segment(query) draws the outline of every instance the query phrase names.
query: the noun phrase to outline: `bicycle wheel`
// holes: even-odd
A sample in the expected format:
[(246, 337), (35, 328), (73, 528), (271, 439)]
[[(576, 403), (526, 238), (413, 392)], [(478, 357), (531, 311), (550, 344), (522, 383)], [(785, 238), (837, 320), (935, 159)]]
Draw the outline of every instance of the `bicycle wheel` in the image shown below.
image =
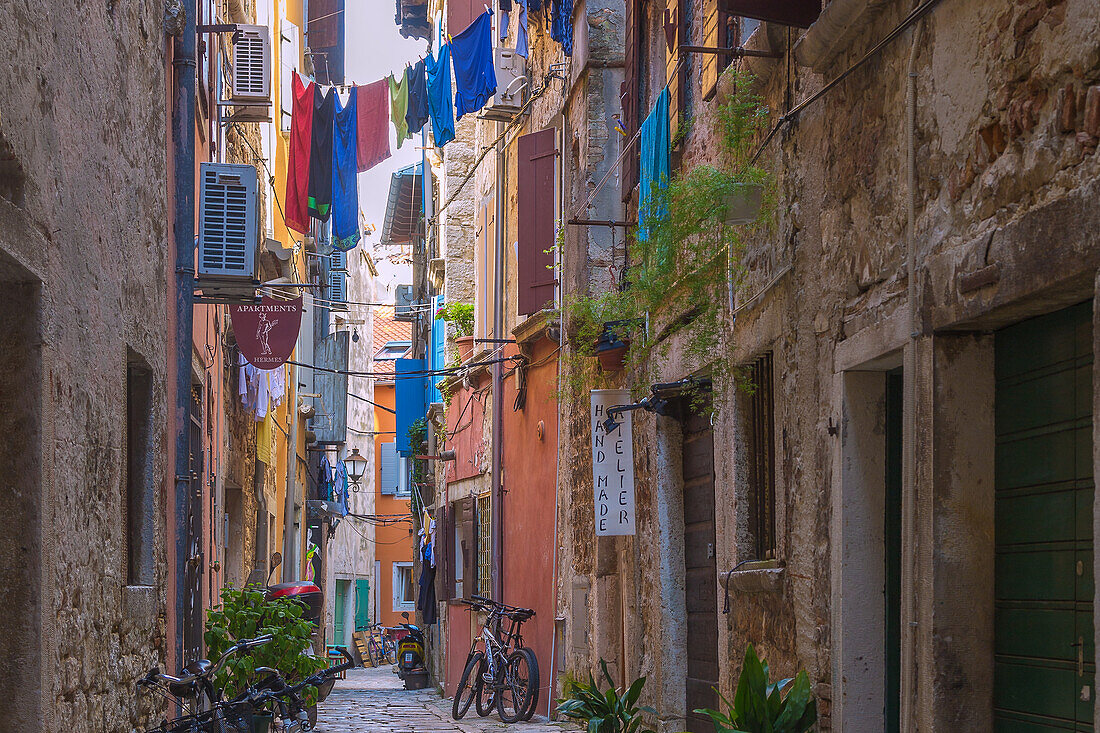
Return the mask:
[(475, 699), (477, 714), (481, 717), (486, 717), (492, 713), (496, 706), (496, 692), (493, 684), (485, 681), (485, 676), (488, 667), (483, 656), (480, 666), (477, 671), (477, 677)]
[(452, 705), (452, 717), (456, 720), (461, 719), (469, 709), (475, 697), (475, 686), (476, 680), (471, 680), (471, 675), (476, 675), (478, 669), (482, 663), (483, 655), (479, 650), (470, 655), (456, 690)]
[(530, 700), (526, 709), (520, 719), (527, 721), (534, 715), (538, 705), (540, 689), (540, 674), (536, 655), (529, 647), (520, 647), (517, 651), (527, 657), (529, 674), (528, 684), (531, 691)]
[(396, 644), (392, 639), (386, 638), (383, 643), (384, 656), (386, 663), (392, 665), (397, 663), (397, 649)]
[(502, 672), (502, 683), (497, 693), (497, 712), (503, 723), (516, 723), (525, 713), (530, 704), (532, 695), (530, 672), (530, 662), (534, 655), (527, 649), (517, 649), (507, 657)]

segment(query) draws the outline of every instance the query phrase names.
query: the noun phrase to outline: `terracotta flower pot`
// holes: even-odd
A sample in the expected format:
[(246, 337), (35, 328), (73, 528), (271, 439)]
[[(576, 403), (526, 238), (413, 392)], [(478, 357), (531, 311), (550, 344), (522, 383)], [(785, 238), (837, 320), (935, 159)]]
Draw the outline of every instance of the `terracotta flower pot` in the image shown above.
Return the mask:
[(460, 362), (465, 362), (469, 360), (472, 355), (474, 347), (474, 337), (471, 335), (456, 338), (455, 341), (458, 350)]
[(623, 369), (626, 355), (630, 345), (630, 339), (625, 337), (620, 338), (616, 333), (616, 327), (622, 322), (609, 322), (604, 324), (604, 329), (596, 343), (595, 349), (602, 371), (618, 371)]

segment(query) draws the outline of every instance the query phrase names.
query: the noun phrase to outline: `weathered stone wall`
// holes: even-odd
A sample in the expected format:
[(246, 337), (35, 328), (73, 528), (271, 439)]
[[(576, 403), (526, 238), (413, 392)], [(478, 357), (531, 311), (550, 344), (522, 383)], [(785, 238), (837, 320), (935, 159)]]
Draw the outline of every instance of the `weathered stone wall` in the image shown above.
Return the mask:
[[(0, 258), (4, 265), (5, 354), (25, 356), (18, 365), (5, 358), (0, 400), (5, 413), (22, 404), (22, 422), (8, 424), (0, 451), (5, 497), (32, 490), (35, 497), (9, 505), (4, 536), (16, 539), (16, 546), (4, 545), (3, 617), (18, 620), (5, 637), (0, 713), (6, 725), (23, 730), (119, 732), (148, 721), (162, 701), (134, 693), (136, 678), (153, 664), (163, 665), (166, 646), (163, 492), (171, 486), (165, 461), (168, 443), (166, 390), (169, 256), (166, 141), (166, 48), (161, 1), (104, 3), (58, 2), (43, 4), (15, 0), (0, 15), (0, 158)], [(151, 586), (127, 586), (125, 563), (127, 350), (147, 365), (151, 376), (149, 468), (147, 477), (154, 495), (153, 577)], [(23, 593), (7, 593), (15, 570)], [(18, 316), (21, 332), (5, 327)]]
[[(731, 613), (720, 620), (721, 689), (732, 690), (746, 643), (754, 643), (779, 677), (807, 668), (822, 703), (823, 729), (830, 728), (831, 698), (842, 674), (832, 656), (838, 598), (845, 592), (831, 572), (831, 536), (841, 437), (829, 433), (843, 413), (837, 375), (846, 370), (900, 364), (903, 347), (916, 351), (917, 413), (942, 420), (935, 435), (927, 421), (916, 435), (918, 520), (905, 541), (907, 628), (916, 628), (908, 655), (914, 669), (912, 714), (924, 730), (986, 729), (989, 688), (983, 677), (992, 637), (984, 611), (967, 618), (966, 600), (984, 594), (993, 567), (977, 560), (973, 542), (945, 542), (948, 537), (992, 536), (988, 507), (953, 486), (962, 480), (941, 469), (948, 455), (963, 463), (977, 461), (976, 447), (950, 438), (962, 432), (949, 406), (967, 402), (959, 388), (964, 370), (933, 365), (955, 361), (946, 333), (959, 329), (980, 332), (1092, 297), (1099, 258), (1095, 151), (1100, 122), (1100, 8), (1088, 0), (1019, 3), (948, 0), (932, 11), (915, 43), (915, 229), (917, 336), (911, 345), (906, 319), (907, 142), (906, 95), (913, 30), (903, 34), (782, 129), (760, 157), (777, 182), (778, 202), (774, 232), (747, 243), (736, 321), (727, 325), (728, 358), (741, 365), (770, 350), (774, 359), (778, 559), (783, 569), (775, 591), (731, 590)], [(559, 594), (568, 619), (589, 618), (587, 643), (568, 642), (567, 668), (580, 670), (616, 649), (615, 628), (624, 628), (622, 662), (629, 677), (648, 674), (647, 694), (660, 710), (665, 730), (674, 730), (683, 658), (665, 639), (684, 630), (669, 602), (677, 590), (676, 552), (663, 523), (675, 524), (674, 427), (648, 416), (635, 417), (638, 537), (596, 541), (591, 532), (590, 462), (586, 399), (562, 405), (562, 564), (588, 580), (587, 615), (572, 607), (577, 596), (564, 579)], [(774, 125), (786, 110), (837, 77), (906, 16), (908, 3), (866, 4), (848, 36), (821, 41), (821, 27), (804, 32), (763, 26), (756, 41), (784, 55), (774, 62), (752, 61)], [(744, 559), (745, 473), (734, 388), (720, 385), (714, 423), (718, 574)], [(696, 124), (676, 156), (682, 169), (716, 160), (710, 102), (701, 101), (698, 61), (689, 72)], [(602, 287), (602, 253), (570, 232), (567, 242), (567, 291)], [(651, 7), (645, 46), (650, 65), (644, 93), (651, 103), (665, 82), (664, 39), (658, 8)], [(683, 357), (684, 344), (675, 338), (657, 373), (660, 380), (678, 380), (708, 366)], [(836, 46), (827, 54), (795, 51), (799, 39)], [(694, 1), (691, 43), (701, 45), (701, 3)], [(571, 191), (575, 203), (588, 197), (576, 178)], [(987, 365), (986, 357), (968, 357), (961, 363)]]

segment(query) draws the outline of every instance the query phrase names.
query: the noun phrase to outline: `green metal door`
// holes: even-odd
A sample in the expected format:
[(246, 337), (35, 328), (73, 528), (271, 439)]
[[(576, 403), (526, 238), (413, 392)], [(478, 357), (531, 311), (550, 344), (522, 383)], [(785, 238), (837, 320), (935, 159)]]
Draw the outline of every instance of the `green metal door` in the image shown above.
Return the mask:
[(996, 336), (995, 670), (994, 689), (995, 729), (1007, 733), (1039, 731), (1092, 731), (1094, 690), (1092, 399), (1092, 303), (1088, 302), (1003, 329)]
[(334, 644), (338, 646), (347, 646), (345, 622), (345, 612), (347, 601), (347, 594), (350, 583), (345, 580), (336, 580), (334, 618)]
[(369, 580), (365, 579), (356, 579), (355, 584), (355, 630), (358, 631), (368, 629), (370, 625), (369, 604)]

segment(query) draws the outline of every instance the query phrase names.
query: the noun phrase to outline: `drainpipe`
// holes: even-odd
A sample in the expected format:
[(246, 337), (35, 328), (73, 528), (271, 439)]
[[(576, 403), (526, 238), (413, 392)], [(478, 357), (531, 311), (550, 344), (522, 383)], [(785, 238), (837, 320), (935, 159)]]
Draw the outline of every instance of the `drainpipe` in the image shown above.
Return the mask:
[(910, 589), (908, 602), (903, 612), (902, 647), (901, 731), (916, 731), (916, 629), (918, 613), (916, 582), (918, 563), (916, 524), (917, 498), (915, 433), (917, 428), (916, 405), (917, 350), (919, 337), (917, 300), (915, 223), (917, 212), (916, 166), (915, 161), (916, 139), (916, 63), (924, 22), (921, 18), (914, 29), (907, 68), (906, 91), (906, 115), (907, 137), (906, 161), (907, 175), (907, 217), (906, 238), (907, 260), (907, 294), (909, 343), (904, 351), (903, 462), (904, 470), (903, 487), (905, 498), (902, 535), (909, 548), (908, 562), (903, 566), (902, 587)]
[(294, 525), (295, 513), (295, 503), (298, 493), (296, 476), (297, 472), (297, 451), (299, 416), (298, 405), (298, 366), (292, 365), (290, 371), (291, 388), (288, 403), (290, 415), (290, 428), (288, 441), (286, 489), (284, 500), (284, 518), (283, 561), (281, 565), (281, 581), (286, 582), (298, 579), (299, 564), (297, 560)]
[(171, 529), (174, 536), (174, 611), (176, 622), (174, 646), (176, 664), (181, 665), (185, 662), (183, 644), (188, 604), (187, 572), (191, 542), (189, 517), (191, 486), (190, 465), (190, 414), (195, 234), (195, 141), (196, 45), (195, 0), (187, 0), (184, 4), (185, 24), (182, 33), (173, 39), (173, 98), (171, 141), (173, 149), (173, 228), (176, 254), (175, 273), (176, 342), (175, 457), (174, 525)]
[[(503, 600), (502, 516), (503, 512), (503, 496), (501, 476), (502, 461), (503, 365), (496, 356), (492, 368), (492, 385), (493, 403), (492, 418), (491, 517), (492, 597), (497, 600)], [(495, 270), (494, 277), (493, 332), (492, 339), (502, 338), (503, 324), (502, 292), (504, 287), (503, 266), (503, 197), (505, 193), (503, 169), (503, 142), (498, 142), (496, 153), (496, 184), (494, 256)]]

